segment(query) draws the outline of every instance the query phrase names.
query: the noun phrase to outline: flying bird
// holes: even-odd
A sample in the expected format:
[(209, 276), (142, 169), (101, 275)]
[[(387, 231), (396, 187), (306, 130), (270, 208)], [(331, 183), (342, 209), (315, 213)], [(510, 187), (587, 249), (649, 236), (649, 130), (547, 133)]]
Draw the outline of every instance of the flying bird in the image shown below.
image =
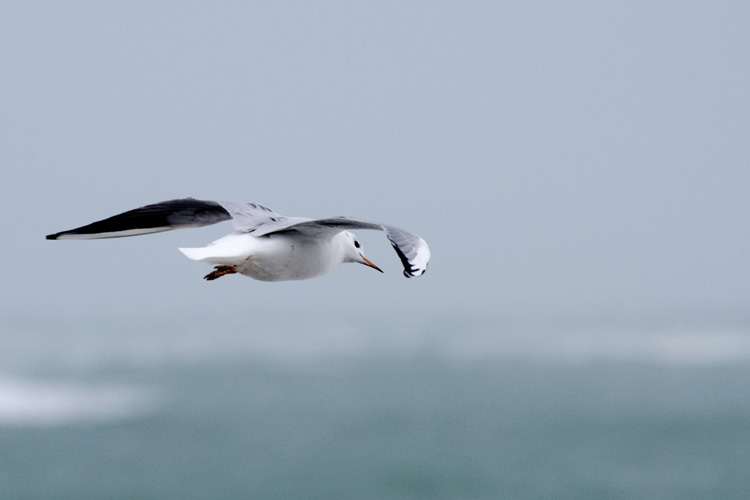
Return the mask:
[(188, 258), (213, 265), (214, 270), (205, 276), (205, 280), (214, 280), (225, 275), (238, 273), (261, 281), (278, 281), (310, 279), (324, 275), (343, 263), (351, 262), (363, 264), (381, 272), (382, 270), (366, 258), (361, 244), (349, 229), (383, 230), (404, 266), (404, 274), (407, 278), (421, 276), (426, 271), (430, 255), (427, 243), (417, 235), (391, 225), (342, 216), (316, 219), (283, 216), (258, 203), (221, 202), (182, 198), (143, 206), (78, 228), (47, 235), (48, 240), (77, 239), (97, 239), (133, 236), (177, 229), (201, 227), (232, 219), (235, 231), (203, 247), (178, 249)]

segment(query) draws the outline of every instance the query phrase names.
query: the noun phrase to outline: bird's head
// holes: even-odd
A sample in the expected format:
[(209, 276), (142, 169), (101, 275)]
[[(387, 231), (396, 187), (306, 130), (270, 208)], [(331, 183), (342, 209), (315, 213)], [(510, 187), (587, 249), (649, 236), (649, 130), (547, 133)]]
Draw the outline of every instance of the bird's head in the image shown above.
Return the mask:
[(372, 268), (378, 271), (383, 272), (380, 268), (364, 257), (364, 251), (363, 247), (353, 233), (347, 231), (343, 231), (346, 238), (346, 262), (353, 262), (362, 264)]

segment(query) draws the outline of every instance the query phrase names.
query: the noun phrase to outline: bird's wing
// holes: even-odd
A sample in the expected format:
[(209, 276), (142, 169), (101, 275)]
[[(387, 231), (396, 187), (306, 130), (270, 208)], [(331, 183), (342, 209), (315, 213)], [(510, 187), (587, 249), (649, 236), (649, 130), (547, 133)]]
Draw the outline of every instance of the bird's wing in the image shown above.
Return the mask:
[(132, 210), (74, 229), (45, 236), (49, 239), (53, 240), (62, 239), (95, 239), (131, 236), (166, 231), (176, 229), (198, 227), (209, 225), (232, 219), (230, 214), (219, 202), (199, 200), (192, 198), (185, 198), (166, 201), (145, 206)]
[(381, 230), (385, 232), (387, 237), (400, 259), (404, 267), (404, 274), (407, 278), (420, 276), (426, 271), (430, 257), (430, 251), (426, 241), (417, 235), (397, 227), (390, 225), (348, 217), (332, 217), (316, 219), (286, 218), (267, 225), (256, 228), (253, 233), (257, 236), (294, 231), (311, 236), (327, 233), (336, 233), (344, 230), (355, 229)]
[(281, 215), (267, 207), (253, 202), (242, 203), (236, 202), (220, 202), (221, 206), (227, 210), (233, 220), (233, 225), (236, 230), (250, 233), (257, 236), (268, 234), (288, 227), (292, 224), (310, 220), (310, 219), (298, 217), (289, 217)]

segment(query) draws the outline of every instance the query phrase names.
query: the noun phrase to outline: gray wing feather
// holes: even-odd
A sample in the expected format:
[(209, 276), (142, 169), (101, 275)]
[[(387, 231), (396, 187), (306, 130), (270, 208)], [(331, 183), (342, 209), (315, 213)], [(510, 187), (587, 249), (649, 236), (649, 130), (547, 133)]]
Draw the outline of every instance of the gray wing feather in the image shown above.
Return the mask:
[(166, 201), (148, 205), (119, 214), (75, 229), (64, 231), (46, 236), (47, 239), (95, 239), (131, 236), (184, 228), (200, 227), (228, 220), (232, 218), (229, 212), (216, 202), (185, 198)]
[(260, 204), (252, 202), (243, 203), (233, 202), (220, 202), (221, 206), (231, 215), (234, 228), (239, 231), (251, 233), (257, 236), (268, 234), (278, 229), (285, 228), (292, 224), (310, 219), (284, 216)]

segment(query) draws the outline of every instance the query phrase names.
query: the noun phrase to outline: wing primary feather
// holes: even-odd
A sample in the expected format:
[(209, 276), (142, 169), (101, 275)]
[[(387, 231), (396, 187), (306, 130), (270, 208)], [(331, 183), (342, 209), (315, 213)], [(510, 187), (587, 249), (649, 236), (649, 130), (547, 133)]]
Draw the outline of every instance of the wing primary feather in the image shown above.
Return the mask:
[(197, 200), (193, 198), (182, 198), (148, 205), (135, 209), (77, 228), (45, 236), (48, 240), (67, 239), (94, 239), (124, 237), (165, 231), (184, 228), (199, 227), (214, 224), (232, 218), (228, 211), (218, 203), (213, 201)]

